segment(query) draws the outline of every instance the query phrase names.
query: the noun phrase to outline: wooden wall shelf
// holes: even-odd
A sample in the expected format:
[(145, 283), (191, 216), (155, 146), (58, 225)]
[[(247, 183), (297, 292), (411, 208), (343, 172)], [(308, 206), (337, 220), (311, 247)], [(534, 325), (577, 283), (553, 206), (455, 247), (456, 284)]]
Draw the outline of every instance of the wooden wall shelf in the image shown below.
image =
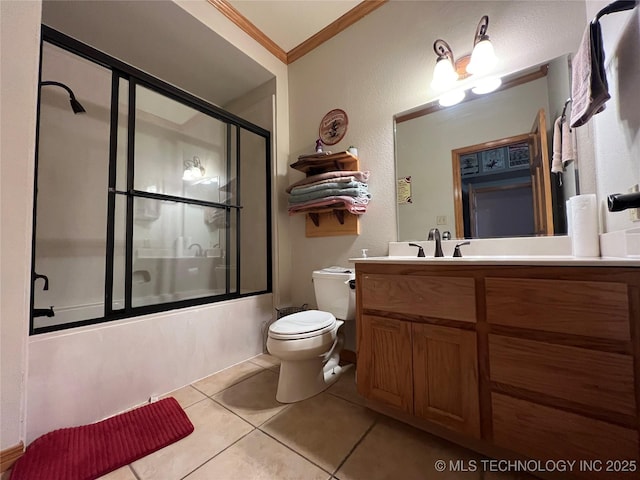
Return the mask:
[[(301, 213), (306, 213), (305, 230), (306, 237), (316, 237), (350, 235), (359, 235), (359, 215), (352, 214), (344, 208), (321, 207), (316, 210)], [(331, 171), (359, 171), (359, 161), (357, 157), (345, 151), (329, 154), (322, 153), (299, 157), (298, 161), (289, 166), (310, 176)]]
[(315, 154), (302, 157), (299, 157), (298, 161), (290, 165), (293, 168), (304, 173), (309, 176), (330, 171), (352, 170), (356, 172), (359, 168), (359, 162), (357, 157), (345, 151), (332, 154)]

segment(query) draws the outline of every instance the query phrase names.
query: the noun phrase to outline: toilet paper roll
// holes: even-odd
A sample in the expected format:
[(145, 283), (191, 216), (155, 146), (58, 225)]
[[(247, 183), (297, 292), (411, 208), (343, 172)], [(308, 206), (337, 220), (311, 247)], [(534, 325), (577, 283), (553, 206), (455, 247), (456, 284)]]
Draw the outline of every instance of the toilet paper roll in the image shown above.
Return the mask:
[(572, 252), (575, 257), (600, 257), (598, 226), (597, 202), (595, 194), (585, 194), (571, 197), (570, 202)]

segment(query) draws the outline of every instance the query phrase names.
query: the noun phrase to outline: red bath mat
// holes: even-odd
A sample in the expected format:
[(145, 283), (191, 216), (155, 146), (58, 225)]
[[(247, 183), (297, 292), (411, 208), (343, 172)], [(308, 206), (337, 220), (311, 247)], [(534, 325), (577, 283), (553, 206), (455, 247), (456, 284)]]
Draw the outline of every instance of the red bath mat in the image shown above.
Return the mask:
[(195, 429), (187, 415), (174, 398), (170, 397), (93, 424), (56, 430), (39, 437), (28, 446), (24, 454), (13, 466), (10, 480), (87, 480), (94, 479), (149, 454), (189, 435)]

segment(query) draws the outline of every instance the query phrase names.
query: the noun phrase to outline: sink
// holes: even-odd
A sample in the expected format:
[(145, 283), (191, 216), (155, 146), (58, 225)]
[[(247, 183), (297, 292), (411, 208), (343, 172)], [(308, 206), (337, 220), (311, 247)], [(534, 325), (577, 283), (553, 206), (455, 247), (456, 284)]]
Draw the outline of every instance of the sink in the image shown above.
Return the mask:
[[(470, 245), (461, 246), (463, 258), (473, 257), (482, 258), (509, 257), (558, 257), (572, 256), (571, 239), (567, 236), (546, 236), (540, 237), (503, 238), (487, 239), (472, 239)], [(389, 257), (417, 257), (417, 248), (409, 245), (409, 243), (417, 243), (423, 246), (427, 258), (432, 258), (435, 250), (435, 241), (426, 241), (398, 242), (389, 242)], [(451, 258), (456, 244), (464, 240), (442, 240), (442, 247), (445, 258)]]

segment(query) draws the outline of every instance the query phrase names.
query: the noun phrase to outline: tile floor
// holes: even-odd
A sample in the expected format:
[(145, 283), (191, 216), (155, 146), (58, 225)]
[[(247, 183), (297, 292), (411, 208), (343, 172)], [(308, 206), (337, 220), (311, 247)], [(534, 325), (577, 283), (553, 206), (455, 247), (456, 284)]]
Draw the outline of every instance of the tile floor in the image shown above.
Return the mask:
[(437, 472), (434, 467), (436, 460), (468, 460), (481, 458), (476, 454), (401, 423), (365, 409), (355, 387), (355, 369), (348, 370), (337, 383), (324, 392), (308, 400), (288, 405), (278, 403), (275, 399), (279, 368), (277, 360), (268, 355), (261, 355), (171, 393), (182, 405), (195, 427), (195, 431), (184, 439), (105, 476), (100, 480), (272, 480), (365, 480), (400, 479), (441, 480), (458, 479), (525, 480), (524, 476), (470, 472)]

